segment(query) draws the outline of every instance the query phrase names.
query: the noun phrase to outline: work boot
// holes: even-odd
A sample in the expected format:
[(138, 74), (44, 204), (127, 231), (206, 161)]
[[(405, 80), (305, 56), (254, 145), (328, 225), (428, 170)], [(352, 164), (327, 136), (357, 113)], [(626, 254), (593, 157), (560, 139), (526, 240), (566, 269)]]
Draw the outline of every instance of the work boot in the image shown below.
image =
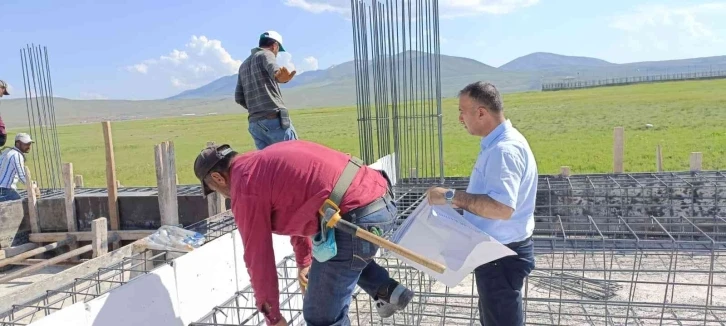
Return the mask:
[(414, 295), (414, 292), (392, 279), (389, 284), (380, 288), (375, 299), (376, 308), (379, 315), (384, 318), (390, 317), (396, 312), (405, 308), (412, 299)]

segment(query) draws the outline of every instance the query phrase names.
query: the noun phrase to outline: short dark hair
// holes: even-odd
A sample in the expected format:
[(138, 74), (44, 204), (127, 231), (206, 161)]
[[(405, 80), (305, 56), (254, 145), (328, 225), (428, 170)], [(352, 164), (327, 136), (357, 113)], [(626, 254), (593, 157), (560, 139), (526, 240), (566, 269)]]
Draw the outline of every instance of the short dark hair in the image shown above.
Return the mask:
[(276, 43), (277, 41), (274, 40), (274, 39), (266, 37), (261, 37), (259, 41), (259, 47), (270, 47)]
[(485, 106), (490, 111), (494, 113), (501, 113), (504, 109), (502, 100), (499, 92), (495, 86), (489, 82), (477, 81), (466, 86), (459, 92), (458, 96), (465, 95), (469, 96), (479, 103)]

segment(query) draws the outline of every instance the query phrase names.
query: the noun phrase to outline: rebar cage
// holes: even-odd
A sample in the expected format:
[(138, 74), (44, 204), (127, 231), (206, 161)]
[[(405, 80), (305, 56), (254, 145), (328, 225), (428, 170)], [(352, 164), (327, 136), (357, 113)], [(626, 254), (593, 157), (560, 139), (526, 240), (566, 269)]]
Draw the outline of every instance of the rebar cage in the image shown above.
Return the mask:
[[(541, 176), (539, 181), (535, 235), (536, 268), (526, 280), (522, 292), (527, 325), (723, 325), (726, 321), (726, 228), (726, 199), (722, 190), (726, 185), (726, 178), (722, 172), (680, 173), (575, 176), (571, 177)], [(349, 317), (354, 325), (479, 325), (478, 296), (472, 274), (454, 288), (445, 286), (426, 274), (383, 252), (377, 261), (389, 270), (392, 276), (416, 292), (416, 296), (406, 309), (387, 319), (380, 318), (375, 311), (371, 298), (358, 288), (349, 306)], [(217, 307), (192, 326), (261, 325), (264, 320), (255, 309), (252, 290), (248, 287)], [(304, 325), (296, 276), (297, 272), (293, 257), (287, 257), (278, 266), (282, 312), (291, 325)], [(408, 186), (396, 188), (396, 199), (399, 209), (399, 221), (405, 219), (422, 200), (425, 187)], [(466, 188), (465, 179), (447, 179), (445, 185)]]

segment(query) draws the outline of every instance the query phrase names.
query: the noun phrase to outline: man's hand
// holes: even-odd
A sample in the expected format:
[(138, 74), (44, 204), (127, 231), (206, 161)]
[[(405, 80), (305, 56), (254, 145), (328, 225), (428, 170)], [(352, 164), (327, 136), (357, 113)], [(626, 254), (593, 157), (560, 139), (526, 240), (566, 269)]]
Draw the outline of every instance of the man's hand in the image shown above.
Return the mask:
[(286, 83), (290, 81), (294, 76), (297, 73), (294, 69), (291, 74), (285, 66), (282, 66), (278, 72), (275, 77), (278, 82), (281, 83)]
[(448, 189), (440, 187), (432, 187), (427, 190), (428, 203), (431, 205), (443, 205), (447, 203), (445, 198), (445, 194)]
[(306, 266), (308, 267), (301, 268), (299, 269), (298, 274), (298, 280), (300, 284), (300, 288), (303, 295), (305, 295), (307, 286), (308, 284), (308, 275), (310, 267), (311, 266)]
[(279, 321), (279, 322), (274, 325), (275, 326), (288, 326), (288, 322), (286, 321), (284, 317)]

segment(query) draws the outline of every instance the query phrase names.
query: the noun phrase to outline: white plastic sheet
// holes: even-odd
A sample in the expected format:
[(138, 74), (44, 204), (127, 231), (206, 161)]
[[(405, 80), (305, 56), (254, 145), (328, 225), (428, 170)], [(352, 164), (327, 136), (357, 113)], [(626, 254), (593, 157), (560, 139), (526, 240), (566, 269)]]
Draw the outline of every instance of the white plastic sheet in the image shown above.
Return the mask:
[(441, 274), (392, 252), (393, 255), (450, 287), (457, 285), (478, 266), (509, 255), (517, 255), (514, 251), (503, 245), (484, 232), (476, 228), (450, 206), (446, 205), (439, 205), (431, 206), (425, 199), (412, 213), (391, 237), (392, 241), (421, 255), (445, 265), (447, 269)]

